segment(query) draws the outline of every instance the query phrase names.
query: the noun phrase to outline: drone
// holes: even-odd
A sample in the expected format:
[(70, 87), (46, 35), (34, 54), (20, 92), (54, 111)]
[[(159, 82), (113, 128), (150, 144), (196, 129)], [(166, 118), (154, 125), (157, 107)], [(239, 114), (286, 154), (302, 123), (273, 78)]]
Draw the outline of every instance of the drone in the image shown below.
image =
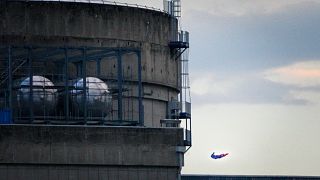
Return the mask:
[(224, 157), (228, 155), (230, 153), (225, 153), (217, 155), (216, 156), (214, 151), (211, 156), (212, 159), (219, 159)]

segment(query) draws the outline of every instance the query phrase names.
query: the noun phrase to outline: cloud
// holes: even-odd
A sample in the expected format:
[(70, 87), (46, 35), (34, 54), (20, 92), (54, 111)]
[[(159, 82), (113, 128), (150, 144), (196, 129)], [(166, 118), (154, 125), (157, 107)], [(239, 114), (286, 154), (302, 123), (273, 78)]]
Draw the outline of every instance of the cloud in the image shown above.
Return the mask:
[(191, 93), (193, 101), (197, 106), (205, 104), (275, 104), (298, 105), (315, 105), (320, 104), (320, 62), (316, 61), (304, 61), (306, 62), (294, 63), (294, 64), (281, 67), (268, 69), (261, 72), (249, 71), (244, 73), (232, 74), (217, 72), (203, 72), (194, 73), (191, 77)]
[(285, 66), (273, 68), (267, 70), (262, 73), (265, 79), (278, 84), (285, 85), (289, 87), (286, 95), (281, 98), (284, 102), (297, 104), (301, 103), (302, 104), (320, 104), (320, 90), (319, 92), (320, 84), (320, 61), (300, 61), (302, 62), (295, 63)]
[(219, 16), (201, 11), (190, 11), (183, 20), (186, 30), (190, 31), (190, 38), (191, 52), (190, 56), (192, 68), (198, 68), (217, 71), (221, 70), (230, 72), (245, 71), (252, 69), (262, 69), (285, 65), (290, 63), (299, 61), (302, 59), (320, 59), (320, 30), (320, 23), (319, 19), (320, 15), (320, 3), (307, 3), (294, 4), (274, 13), (266, 14), (248, 14), (241, 16)]
[(286, 86), (265, 80), (260, 73), (253, 72), (239, 73), (235, 75), (233, 74), (215, 73), (203, 72), (203, 74), (193, 74), (191, 80), (191, 92), (193, 99), (193, 103), (198, 105), (211, 103), (212, 104), (227, 104), (232, 103), (255, 104), (268, 104), (281, 103), (285, 103), (288, 101), (282, 101), (282, 97), (286, 96), (288, 90)]
[(284, 0), (261, 0), (257, 1), (253, 0), (250, 1), (246, 0), (202, 0), (194, 1), (191, 0), (187, 1), (183, 1), (183, 8), (185, 8), (185, 14), (192, 10), (195, 10), (209, 13), (209, 14), (217, 16), (242, 16), (250, 14), (269, 14), (281, 11), (289, 6), (294, 5), (301, 3), (318, 2), (315, 0), (292, 0), (288, 1)]
[(320, 103), (320, 93), (319, 91), (311, 90), (291, 90), (288, 94), (284, 99), (285, 100), (289, 102), (293, 102), (294, 101), (299, 102), (303, 102), (304, 104), (315, 105), (319, 105)]
[[(190, 0), (181, 0), (182, 6), (182, 12), (187, 13), (191, 10), (197, 10), (209, 13), (215, 15), (233, 15), (238, 16), (255, 13), (273, 13), (281, 10), (291, 5), (295, 5), (301, 3), (319, 2), (316, 0), (289, 0), (291, 1), (283, 0), (258, 0), (260, 1), (252, 0), (222, 0), (224, 1), (218, 0), (196, 0), (198, 1)], [(161, 0), (117, 0), (116, 2), (135, 4), (144, 5), (152, 7), (159, 8), (163, 9), (163, 1)], [(95, 0), (100, 1), (102, 0)], [(78, 0), (76, 1), (82, 1)], [(81, 0), (84, 1), (86, 0)]]
[(191, 85), (192, 89), (191, 90), (193, 94), (200, 96), (216, 95), (223, 96), (227, 95), (231, 91), (235, 88), (241, 79), (230, 79), (222, 78), (217, 75), (215, 75), (212, 73), (206, 72), (208, 73), (194, 74), (192, 78)]
[[(213, 15), (224, 16), (240, 16), (248, 14), (274, 13), (275, 12), (280, 11), (288, 6), (293, 5), (300, 3), (304, 3), (314, 1), (312, 2), (317, 2), (317, 0), (292, 0), (288, 1), (284, 0), (258, 0), (260, 1), (252, 0), (226, 0), (220, 1), (222, 0), (199, 0), (195, 1), (191, 0), (182, 0), (182, 10), (184, 15), (194, 10), (199, 11), (206, 12)], [(144, 5), (157, 8), (163, 9), (163, 0), (138, 0), (140, 1), (134, 0), (118, 0), (115, 2)]]
[[(311, 69), (319, 66), (312, 64), (302, 66), (299, 63), (303, 60), (320, 60), (320, 30), (320, 23), (319, 19), (320, 15), (320, 3), (312, 1), (296, 1), (296, 3), (285, 3), (281, 0), (282, 5), (278, 9), (270, 5), (271, 10), (266, 13), (245, 13), (240, 16), (224, 16), (204, 11), (191, 10), (186, 14), (187, 28), (190, 32), (191, 51), (190, 58), (190, 66), (191, 74), (199, 69), (203, 72), (212, 72), (213, 76), (194, 77), (192, 86), (194, 102), (201, 104), (205, 102), (216, 103), (281, 104), (287, 104), (302, 105), (313, 104), (310, 97), (310, 92), (306, 95), (306, 91), (313, 91), (313, 97), (319, 88), (318, 69)], [(293, 69), (294, 65), (301, 66), (300, 71)], [(237, 4), (229, 4), (237, 8)], [(211, 1), (215, 4), (219, 1)], [(317, 88), (313, 90), (310, 88)]]
[(315, 87), (320, 86), (320, 61), (303, 61), (305, 62), (300, 62), (290, 65), (282, 67), (274, 68), (268, 70), (264, 72), (265, 79), (278, 83), (287, 85), (291, 85), (299, 87)]

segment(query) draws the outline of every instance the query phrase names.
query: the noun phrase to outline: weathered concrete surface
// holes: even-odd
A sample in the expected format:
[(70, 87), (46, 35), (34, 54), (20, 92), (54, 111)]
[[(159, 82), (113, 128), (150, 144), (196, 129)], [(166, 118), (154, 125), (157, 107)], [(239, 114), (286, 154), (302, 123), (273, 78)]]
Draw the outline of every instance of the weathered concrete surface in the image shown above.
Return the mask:
[[(170, 40), (171, 26), (177, 27), (172, 21), (171, 17), (164, 13), (150, 10), (128, 7), (108, 5), (64, 2), (12, 2), (0, 1), (0, 46), (14, 45), (19, 46), (29, 45), (38, 46), (47, 46), (62, 47), (67, 46), (78, 47), (82, 46), (93, 47), (128, 47), (141, 48), (142, 52), (142, 78), (144, 89), (144, 101), (145, 125), (148, 127), (160, 127), (160, 119), (165, 118), (167, 102), (176, 98), (179, 91), (179, 61), (175, 60), (173, 53), (168, 46)], [(107, 77), (115, 76), (117, 68), (115, 64), (111, 61), (102, 61), (102, 66), (101, 75)], [(130, 59), (135, 59), (135, 57), (129, 55), (124, 57), (123, 69), (132, 69), (133, 77), (137, 77), (137, 69)], [(95, 67), (88, 64), (87, 71), (87, 76), (96, 76)], [(48, 72), (55, 68), (49, 67)]]
[[(111, 176), (118, 176), (118, 178), (108, 178), (111, 179), (151, 179), (148, 177), (169, 177), (160, 179), (176, 179), (179, 173), (179, 158), (175, 148), (178, 146), (183, 146), (183, 129), (148, 128), (102, 127), (83, 127), (41, 126), (5, 125), (0, 127), (0, 179), (29, 179), (25, 177), (34, 177), (30, 179), (39, 179), (36, 177), (44, 177), (42, 179), (54, 179), (59, 175), (62, 179), (66, 179), (71, 176), (75, 179), (106, 179)], [(91, 176), (87, 178), (80, 173)]]
[(88, 167), (80, 166), (49, 165), (51, 166), (31, 165), (0, 165), (0, 170), (1, 180), (172, 180), (177, 179), (177, 169), (172, 168), (154, 167), (143, 167), (139, 168), (129, 167), (120, 167), (98, 166), (92, 166)]
[(64, 39), (57, 39), (57, 37), (73, 37), (77, 42), (77, 38), (85, 38), (95, 44), (99, 42), (102, 46), (104, 44), (98, 38), (112, 39), (116, 42), (119, 40), (130, 40), (136, 42), (147, 42), (167, 46), (170, 36), (170, 17), (164, 13), (150, 10), (130, 7), (109, 5), (66, 2), (12, 2), (1, 1), (1, 16), (2, 18), (0, 34), (16, 36), (18, 41), (20, 36), (24, 36), (26, 43), (30, 42), (34, 43), (33, 36), (37, 36), (39, 43), (43, 42), (41, 38), (47, 38), (51, 37), (52, 40), (68, 42)]

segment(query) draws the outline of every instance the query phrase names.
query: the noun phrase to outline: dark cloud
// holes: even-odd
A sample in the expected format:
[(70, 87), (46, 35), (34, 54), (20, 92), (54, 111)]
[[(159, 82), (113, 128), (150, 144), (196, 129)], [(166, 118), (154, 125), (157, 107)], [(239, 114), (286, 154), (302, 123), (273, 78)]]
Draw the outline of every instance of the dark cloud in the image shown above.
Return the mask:
[(190, 30), (191, 34), (191, 65), (192, 69), (202, 69), (220, 71), (232, 73), (254, 69), (263, 69), (293, 63), (293, 62), (308, 59), (320, 59), (320, 20), (320, 3), (308, 2), (288, 6), (281, 10), (271, 14), (249, 14), (241, 16), (219, 16), (197, 11), (193, 11), (186, 13), (187, 17), (186, 29)]

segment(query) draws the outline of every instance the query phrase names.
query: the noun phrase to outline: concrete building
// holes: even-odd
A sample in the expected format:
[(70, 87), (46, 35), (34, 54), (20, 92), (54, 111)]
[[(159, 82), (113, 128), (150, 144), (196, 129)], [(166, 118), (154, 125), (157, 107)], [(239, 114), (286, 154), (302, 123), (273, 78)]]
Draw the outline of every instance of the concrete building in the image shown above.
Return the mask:
[[(183, 165), (183, 155), (187, 147), (191, 146), (191, 116), (188, 104), (183, 104), (180, 93), (182, 88), (182, 70), (181, 55), (188, 47), (188, 43), (178, 30), (178, 18), (173, 14), (181, 11), (172, 4), (180, 5), (179, 0), (167, 1), (170, 11), (164, 12), (160, 10), (111, 4), (101, 1), (93, 3), (88, 2), (26, 1), (7, 0), (0, 2), (0, 68), (1, 72), (0, 83), (0, 122), (6, 125), (0, 125), (0, 179), (156, 179), (180, 179), (180, 172)], [(181, 121), (186, 121), (186, 129), (178, 128)]]

